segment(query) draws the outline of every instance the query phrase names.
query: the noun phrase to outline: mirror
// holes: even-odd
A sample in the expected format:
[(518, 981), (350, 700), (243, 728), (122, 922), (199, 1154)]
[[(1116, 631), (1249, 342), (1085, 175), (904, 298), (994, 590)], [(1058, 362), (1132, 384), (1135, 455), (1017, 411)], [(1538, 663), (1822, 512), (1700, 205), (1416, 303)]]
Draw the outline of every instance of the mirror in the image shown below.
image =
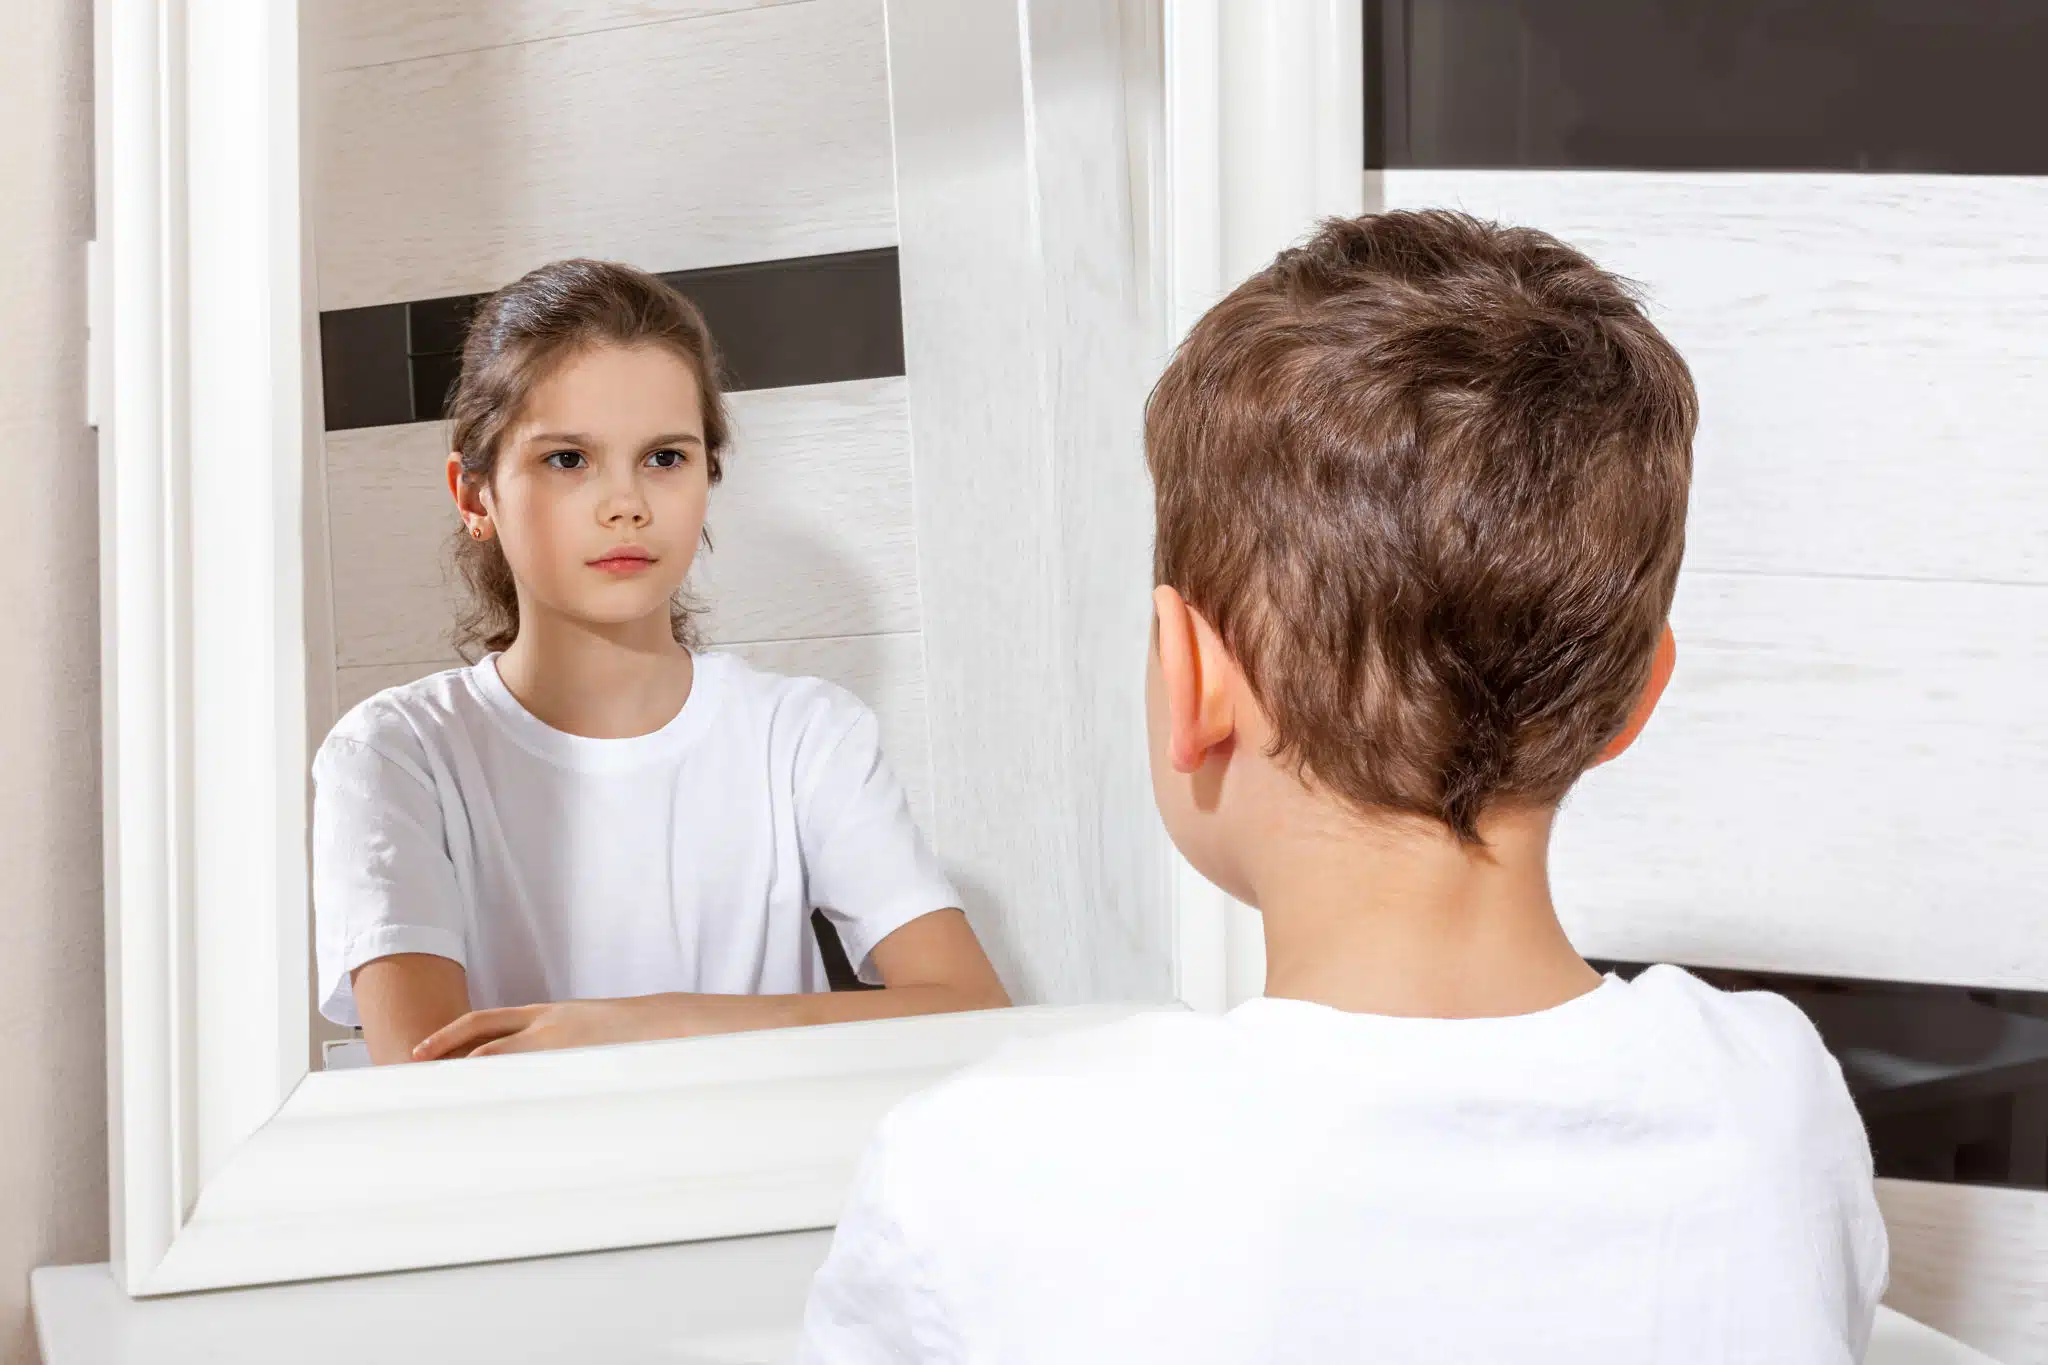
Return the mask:
[[(1014, 1040), (1161, 1006), (1221, 1004), (1228, 946), (1216, 905), (1189, 898), (1154, 811), (1142, 729), (1151, 493), (1137, 449), (1140, 404), (1176, 316), (1218, 286), (1216, 180), (1167, 174), (1217, 161), (1218, 73), (1184, 61), (1176, 124), (1165, 117), (1166, 11), (1153, 0), (1047, 0), (1008, 10), (937, 0), (823, 0), (741, 7), (699, 0), (533, 7), (396, 4), (250, 8), (211, 0), (142, 0), (99, 8), (94, 350), (100, 409), (112, 1193), (116, 1274), (133, 1295), (829, 1226), (874, 1124), (900, 1098)], [(330, 1071), (320, 1061), (308, 771), (335, 724), (366, 696), (468, 666), (452, 654), (450, 439), (427, 414), (447, 387), (469, 299), (579, 252), (685, 277), (734, 370), (730, 462), (706, 501), (715, 547), (690, 566), (706, 657), (838, 685), (903, 797), (1014, 1007)], [(901, 370), (817, 311), (818, 297), (885, 302), (893, 247)], [(1331, 108), (1296, 82), (1247, 122), (1307, 146)], [(782, 963), (818, 975), (807, 910), (858, 924), (836, 895), (780, 915)], [(1357, 201), (1356, 156), (1316, 157), (1300, 176)], [(787, 368), (762, 372), (746, 324), (795, 316), (767, 332)], [(1306, 45), (1356, 85), (1354, 36)], [(532, 723), (554, 712), (507, 684)]]
[[(875, 0), (755, 7), (591, 4), (529, 12), (488, 5), (304, 0), (304, 168), (320, 381), (305, 485), (320, 509), (306, 542), (308, 732), (313, 747), (311, 926), (314, 1065), (322, 1069), (1028, 1002), (1173, 998), (1162, 876), (1133, 859), (1112, 902), (1070, 871), (1029, 882), (974, 853), (1028, 825), (1045, 789), (1017, 781), (1000, 710), (948, 656), (1033, 627), (1005, 618), (1005, 581), (1045, 551), (1029, 521), (1011, 521), (1011, 542), (953, 548), (949, 533), (987, 492), (1000, 447), (959, 441), (944, 425), (1007, 376), (906, 346), (905, 302), (960, 278), (937, 251), (914, 254), (918, 195), (896, 160), (919, 130), (893, 127), (883, 6)], [(1110, 780), (1067, 766), (1052, 778), (1155, 863), (1140, 707), (1148, 524), (1136, 436), (1145, 355), (1134, 315), (1098, 427), (1112, 437), (1115, 584), (1091, 588), (1088, 648), (1115, 679), (1098, 686)], [(1122, 114), (1121, 50), (1099, 69), (1101, 102)], [(944, 115), (962, 92), (936, 88), (897, 119)], [(1106, 971), (1079, 962), (1088, 943), (1114, 944)], [(1133, 238), (1128, 210), (1100, 250)]]

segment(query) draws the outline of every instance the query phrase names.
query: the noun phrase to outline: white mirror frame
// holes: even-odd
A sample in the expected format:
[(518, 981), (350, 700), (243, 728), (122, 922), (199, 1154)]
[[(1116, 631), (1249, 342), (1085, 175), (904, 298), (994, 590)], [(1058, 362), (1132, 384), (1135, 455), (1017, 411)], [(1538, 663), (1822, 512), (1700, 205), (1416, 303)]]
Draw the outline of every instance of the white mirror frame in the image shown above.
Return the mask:
[[(89, 401), (100, 442), (111, 1216), (114, 1272), (134, 1296), (831, 1225), (871, 1125), (899, 1097), (1009, 1041), (1156, 1006), (1074, 1004), (342, 1074), (308, 1073), (303, 463), (317, 378), (300, 190), (297, 6), (262, 0), (99, 0), (96, 15), (98, 234), (91, 252)], [(1172, 991), (1187, 1006), (1216, 1009), (1230, 999), (1224, 902), (1171, 857), (1134, 752), (1104, 764), (1092, 740), (1130, 727), (1142, 630), (1150, 499), (1135, 445), (1139, 400), (1167, 345), (1236, 267), (1221, 212), (1231, 174), (1218, 43), (1233, 3), (1142, 0), (1019, 0), (1015, 7), (887, 0), (914, 440), (923, 448), (988, 449), (987, 467), (918, 466), (921, 572), (960, 604), (926, 604), (935, 741), (989, 713), (1017, 716), (1021, 737), (989, 760), (1073, 790), (1023, 831), (987, 819), (965, 775), (937, 793), (970, 863), (1016, 873), (1027, 890), (1072, 894), (1036, 947), (1041, 960), (1097, 906), (1135, 918), (1114, 931), (1171, 958)], [(1263, 139), (1313, 138), (1319, 111), (1282, 69), (1301, 49), (1266, 46), (1264, 76), (1233, 95), (1232, 117)], [(1240, 17), (1285, 10), (1279, 33), (1322, 43), (1325, 72), (1358, 67), (1356, 21), (1342, 0), (1237, 0)], [(964, 626), (981, 593), (1002, 593), (1011, 619), (1059, 622), (1058, 638), (994, 647)], [(1315, 185), (1358, 180), (1354, 152), (1315, 144), (1318, 153), (1267, 171), (1322, 209)], [(1044, 562), (1038, 574), (966, 577), (993, 537)], [(1073, 998), (1119, 978), (1075, 963)]]

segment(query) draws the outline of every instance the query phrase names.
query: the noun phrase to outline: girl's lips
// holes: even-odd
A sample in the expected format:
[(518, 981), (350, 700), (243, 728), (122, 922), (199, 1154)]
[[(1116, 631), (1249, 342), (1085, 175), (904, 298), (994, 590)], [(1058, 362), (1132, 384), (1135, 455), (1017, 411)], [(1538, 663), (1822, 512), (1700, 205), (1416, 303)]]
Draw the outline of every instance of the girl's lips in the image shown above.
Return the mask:
[(629, 575), (646, 570), (656, 562), (654, 558), (642, 552), (617, 552), (589, 562), (589, 566), (614, 575)]

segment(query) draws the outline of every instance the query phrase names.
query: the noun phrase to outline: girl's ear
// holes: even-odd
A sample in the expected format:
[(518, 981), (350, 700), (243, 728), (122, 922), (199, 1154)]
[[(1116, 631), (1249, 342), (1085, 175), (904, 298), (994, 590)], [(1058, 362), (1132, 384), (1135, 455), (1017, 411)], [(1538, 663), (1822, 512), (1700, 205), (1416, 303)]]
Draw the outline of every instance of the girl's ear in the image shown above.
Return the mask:
[(1617, 758), (1631, 746), (1646, 726), (1674, 672), (1676, 653), (1675, 636), (1668, 622), (1664, 626), (1654, 653), (1650, 675), (1624, 727), (1607, 745), (1596, 761), (1596, 765)]
[(446, 463), (446, 479), (451, 496), (459, 512), (468, 523), (490, 515), (489, 509), (482, 500), (478, 486), (465, 478), (460, 452), (451, 452)]

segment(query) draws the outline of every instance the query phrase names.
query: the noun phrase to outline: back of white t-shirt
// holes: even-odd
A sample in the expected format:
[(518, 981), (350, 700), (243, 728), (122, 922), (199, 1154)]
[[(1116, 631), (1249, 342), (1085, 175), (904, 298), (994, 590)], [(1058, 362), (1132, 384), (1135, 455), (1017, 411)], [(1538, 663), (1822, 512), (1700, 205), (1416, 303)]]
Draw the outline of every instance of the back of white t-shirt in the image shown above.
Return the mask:
[(879, 1131), (808, 1307), (803, 1360), (841, 1364), (903, 1360), (1041, 1365), (1362, 1361), (1380, 1365), (1848, 1363), (1860, 1357), (1886, 1276), (1886, 1248), (1866, 1139), (1837, 1067), (1802, 1014), (1775, 995), (1719, 993), (1675, 968), (1656, 968), (1539, 1014), (1482, 1021), (1358, 1016), (1300, 1002), (1257, 999), (1220, 1018), (1164, 1013), (1018, 1050), (904, 1104)]
[(846, 690), (820, 680), (760, 673), (731, 655), (697, 654), (691, 695), (673, 720), (656, 733), (625, 739), (580, 738), (551, 728), (526, 711), (499, 678), (494, 657), (377, 694), (336, 725), (314, 762), (314, 895), (322, 1011), (340, 1023), (358, 1023), (348, 974), (374, 958), (411, 951), (449, 957), (464, 966), (473, 1008), (674, 992), (775, 995), (827, 988), (810, 924), (813, 907), (828, 913), (852, 961), (874, 980), (868, 956), (879, 940), (909, 920), (959, 902), (911, 819), (901, 789), (882, 758), (874, 715)]

